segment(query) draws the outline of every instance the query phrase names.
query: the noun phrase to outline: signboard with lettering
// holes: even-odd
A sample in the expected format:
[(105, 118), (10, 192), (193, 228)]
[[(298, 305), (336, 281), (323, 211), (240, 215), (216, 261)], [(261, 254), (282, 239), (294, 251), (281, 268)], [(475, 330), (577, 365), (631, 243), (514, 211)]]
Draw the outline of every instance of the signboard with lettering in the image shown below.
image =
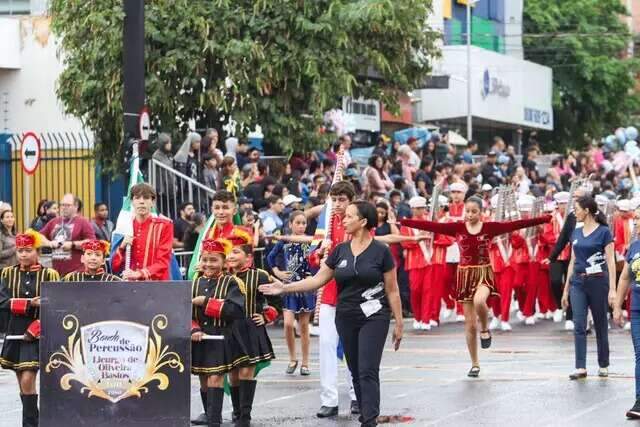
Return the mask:
[(85, 283), (44, 283), (42, 292), (40, 356), (41, 381), (40, 392), (40, 423), (49, 427), (76, 426), (142, 426), (165, 427), (189, 424), (190, 402), (190, 325), (191, 313), (190, 282), (103, 283), (89, 282)]

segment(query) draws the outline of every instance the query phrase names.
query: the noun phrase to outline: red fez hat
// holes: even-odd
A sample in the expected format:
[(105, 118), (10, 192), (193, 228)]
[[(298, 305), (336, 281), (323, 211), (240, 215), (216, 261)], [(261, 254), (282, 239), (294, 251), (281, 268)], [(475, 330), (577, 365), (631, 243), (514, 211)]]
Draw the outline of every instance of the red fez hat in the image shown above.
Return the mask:
[(106, 255), (109, 253), (110, 245), (108, 242), (100, 240), (86, 240), (82, 245), (83, 251), (97, 251), (101, 252)]
[(226, 256), (229, 252), (232, 246), (231, 242), (227, 240), (223, 239), (207, 239), (202, 242), (202, 252), (217, 253), (222, 254)]
[(35, 231), (30, 229), (23, 233), (16, 235), (16, 249), (25, 248), (29, 248), (40, 249), (42, 242), (42, 237), (39, 233)]

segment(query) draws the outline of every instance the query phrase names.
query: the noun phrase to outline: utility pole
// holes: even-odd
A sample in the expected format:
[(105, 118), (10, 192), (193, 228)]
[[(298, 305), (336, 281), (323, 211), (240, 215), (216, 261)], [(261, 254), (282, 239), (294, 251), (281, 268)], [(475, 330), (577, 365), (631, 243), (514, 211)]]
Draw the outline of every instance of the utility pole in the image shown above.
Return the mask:
[(471, 141), (473, 136), (472, 121), (471, 91), (471, 18), (471, 4), (473, 0), (467, 0), (466, 5), (466, 23), (467, 47), (466, 51), (467, 55), (467, 140)]
[(123, 6), (125, 14), (123, 36), (123, 81), (124, 85), (123, 100), (124, 122), (124, 140), (125, 144), (130, 138), (139, 139), (139, 117), (145, 102), (145, 72), (144, 49), (144, 0), (124, 0)]

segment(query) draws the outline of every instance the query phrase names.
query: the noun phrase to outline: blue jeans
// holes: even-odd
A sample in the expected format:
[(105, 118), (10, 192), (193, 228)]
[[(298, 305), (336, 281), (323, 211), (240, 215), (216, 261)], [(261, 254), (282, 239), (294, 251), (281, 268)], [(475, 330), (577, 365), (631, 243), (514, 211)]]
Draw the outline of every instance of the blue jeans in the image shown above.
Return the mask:
[(640, 309), (636, 310), (632, 309), (630, 313), (631, 331), (635, 355), (635, 377), (636, 399), (640, 399)]
[(586, 354), (587, 340), (586, 336), (587, 316), (588, 309), (591, 309), (597, 342), (598, 363), (601, 368), (609, 367), (608, 323), (607, 319), (609, 286), (607, 274), (589, 276), (573, 277), (571, 281), (570, 298), (573, 311), (575, 356), (575, 369), (586, 369)]

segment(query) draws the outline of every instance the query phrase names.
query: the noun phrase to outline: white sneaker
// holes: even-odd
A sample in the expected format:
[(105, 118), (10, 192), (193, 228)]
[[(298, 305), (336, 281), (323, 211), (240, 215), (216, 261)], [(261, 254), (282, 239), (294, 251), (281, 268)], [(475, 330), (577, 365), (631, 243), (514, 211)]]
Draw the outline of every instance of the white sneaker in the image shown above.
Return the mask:
[(630, 322), (626, 322), (624, 325), (623, 329), (626, 330), (631, 330), (631, 326)]
[(424, 330), (427, 331), (431, 329), (431, 328), (430, 324), (421, 322), (419, 322), (420, 326), (420, 330)]
[(566, 321), (565, 322), (565, 330), (570, 331), (574, 330), (574, 322), (572, 320), (568, 320)]
[(525, 325), (535, 325), (535, 318), (534, 316), (530, 316), (525, 319)]
[(516, 313), (516, 317), (521, 321), (525, 320), (525, 316), (523, 314), (519, 309)]
[(545, 315), (544, 314), (544, 318), (547, 320), (549, 320), (553, 319), (554, 313), (550, 311), (547, 311)]
[(493, 330), (497, 329), (500, 325), (501, 322), (499, 318), (498, 317), (494, 317), (491, 321), (489, 325), (489, 330)]
[(434, 327), (434, 328), (439, 326), (438, 322), (437, 322), (434, 320), (430, 320), (429, 322), (429, 326)]
[(465, 318), (464, 315), (456, 315), (456, 322), (464, 322)]
[(533, 317), (535, 318), (533, 319), (540, 320), (545, 318), (545, 316), (544, 314), (540, 312), (536, 312)]
[(413, 324), (413, 329), (416, 330), (420, 330), (421, 328), (420, 326), (421, 324), (422, 323), (414, 319)]
[(519, 311), (520, 309), (517, 299), (513, 299), (511, 302), (510, 309), (511, 312)]
[(562, 321), (563, 317), (563, 311), (559, 309), (553, 313), (553, 321), (554, 323), (558, 323)]
[(443, 309), (441, 317), (442, 317), (442, 320), (447, 320), (451, 318), (453, 313), (454, 313), (454, 310), (446, 308), (446, 305), (444, 309)]
[(312, 325), (309, 329), (309, 332), (311, 336), (319, 336), (320, 334), (320, 328), (317, 326)]
[(512, 331), (512, 328), (509, 322), (502, 321), (500, 325), (501, 330), (504, 331)]

